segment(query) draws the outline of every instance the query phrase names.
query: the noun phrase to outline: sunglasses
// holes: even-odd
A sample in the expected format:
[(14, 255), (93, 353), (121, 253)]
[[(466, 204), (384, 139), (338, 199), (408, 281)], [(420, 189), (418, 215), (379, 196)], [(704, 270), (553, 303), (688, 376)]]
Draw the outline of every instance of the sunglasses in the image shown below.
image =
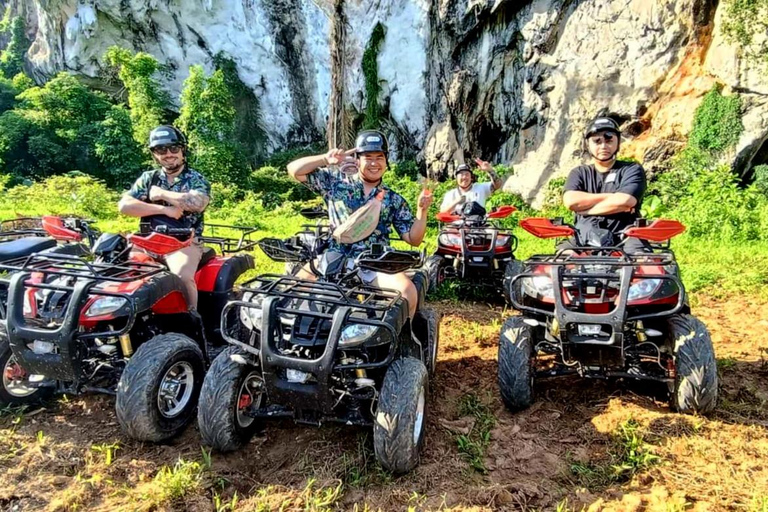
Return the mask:
[(604, 143), (609, 143), (613, 142), (616, 138), (616, 136), (612, 134), (608, 133), (605, 133), (598, 137), (593, 137), (589, 139), (592, 144), (598, 145), (602, 144), (604, 140), (606, 142)]
[(169, 152), (172, 154), (178, 154), (182, 149), (182, 147), (177, 145), (167, 146), (158, 147), (151, 149), (152, 153), (161, 156), (165, 155)]

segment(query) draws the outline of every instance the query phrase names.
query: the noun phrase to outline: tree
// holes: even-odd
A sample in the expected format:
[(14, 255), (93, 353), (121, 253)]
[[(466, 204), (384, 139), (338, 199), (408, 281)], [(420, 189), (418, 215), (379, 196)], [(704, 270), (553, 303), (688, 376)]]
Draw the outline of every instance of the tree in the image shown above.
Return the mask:
[(128, 93), (128, 103), (132, 123), (134, 140), (143, 147), (146, 147), (150, 131), (157, 126), (166, 123), (171, 105), (169, 95), (162, 88), (155, 76), (159, 72), (161, 67), (157, 59), (147, 53), (141, 52), (134, 54), (129, 50), (121, 47), (114, 46), (109, 48), (105, 56), (108, 63), (117, 69), (118, 76)]
[(242, 183), (247, 176), (249, 168), (245, 153), (237, 140), (235, 124), (236, 112), (233, 103), (233, 96), (228, 89), (223, 71), (217, 70), (207, 79), (202, 66), (191, 66), (189, 77), (185, 80), (181, 98), (181, 113), (177, 123), (187, 136), (190, 150), (190, 164), (197, 168), (211, 180), (233, 183)]
[(25, 32), (26, 28), (23, 18), (19, 17), (14, 17), (10, 24), (11, 35), (9, 43), (5, 50), (1, 52), (0, 59), (0, 72), (7, 78), (11, 78), (22, 72), (25, 56), (29, 48), (30, 44)]

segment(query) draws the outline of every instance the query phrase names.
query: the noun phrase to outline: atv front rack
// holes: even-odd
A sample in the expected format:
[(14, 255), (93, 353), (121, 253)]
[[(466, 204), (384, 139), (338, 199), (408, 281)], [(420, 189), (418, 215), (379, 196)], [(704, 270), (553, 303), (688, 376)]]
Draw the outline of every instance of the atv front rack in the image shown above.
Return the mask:
[[(589, 265), (632, 266), (652, 265), (667, 266), (675, 264), (676, 260), (674, 252), (668, 249), (653, 252), (628, 254), (622, 247), (607, 247), (598, 249), (594, 247), (570, 247), (559, 250), (554, 255), (532, 255), (525, 263), (556, 266), (561, 265)], [(593, 254), (597, 251), (607, 254)]]
[(30, 272), (87, 279), (99, 282), (116, 282), (121, 283), (130, 282), (147, 278), (157, 274), (165, 270), (162, 265), (154, 263), (143, 263), (130, 261), (118, 264), (114, 263), (102, 263), (90, 262), (81, 257), (62, 254), (48, 254), (35, 254), (0, 262), (0, 271), (13, 272)]

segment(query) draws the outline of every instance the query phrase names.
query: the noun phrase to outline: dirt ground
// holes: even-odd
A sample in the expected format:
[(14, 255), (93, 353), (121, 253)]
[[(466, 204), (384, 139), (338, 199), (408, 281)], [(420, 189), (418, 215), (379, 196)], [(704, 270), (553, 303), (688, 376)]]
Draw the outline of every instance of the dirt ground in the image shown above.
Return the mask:
[[(496, 383), (497, 343), (501, 322), (510, 313), (484, 304), (440, 303), (435, 306), (442, 312), (440, 361), (433, 381), (426, 441), (420, 466), (408, 476), (393, 478), (374, 463), (371, 435), (363, 429), (330, 426), (315, 428), (274, 422), (242, 452), (228, 455), (213, 453), (208, 466), (194, 427), (170, 445), (156, 446), (125, 440), (114, 419), (112, 397), (97, 395), (56, 400), (45, 409), (3, 412), (0, 418), (0, 510), (216, 510), (416, 510), (439, 509), (472, 510), (768, 510), (768, 303), (744, 296), (725, 301), (699, 296), (694, 311), (710, 328), (721, 370), (719, 409), (707, 418), (676, 415), (650, 390), (618, 382), (588, 381), (568, 377), (540, 383), (533, 408), (511, 415), (501, 404)], [(624, 480), (609, 477), (617, 429), (633, 419), (642, 435), (642, 450), (654, 459)], [(471, 438), (476, 419), (461, 412), (468, 399), (479, 405), (491, 422), (475, 468), (461, 446), (460, 437)], [(162, 466), (173, 466), (180, 458), (200, 469), (186, 480), (182, 470), (174, 478), (162, 474)], [(120, 443), (115, 452), (108, 447)]]

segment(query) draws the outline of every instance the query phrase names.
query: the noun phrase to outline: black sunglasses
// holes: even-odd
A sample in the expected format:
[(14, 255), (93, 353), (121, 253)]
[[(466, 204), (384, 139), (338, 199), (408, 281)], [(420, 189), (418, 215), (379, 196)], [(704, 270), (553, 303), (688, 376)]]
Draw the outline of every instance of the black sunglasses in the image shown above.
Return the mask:
[(169, 146), (164, 146), (152, 148), (152, 153), (162, 156), (167, 154), (169, 152), (173, 154), (178, 154), (182, 149), (182, 147), (178, 145), (173, 145)]
[(594, 136), (589, 139), (593, 144), (598, 144), (602, 143), (603, 139), (606, 143), (609, 143), (613, 141), (616, 137), (614, 134), (610, 133), (605, 133), (599, 136)]

